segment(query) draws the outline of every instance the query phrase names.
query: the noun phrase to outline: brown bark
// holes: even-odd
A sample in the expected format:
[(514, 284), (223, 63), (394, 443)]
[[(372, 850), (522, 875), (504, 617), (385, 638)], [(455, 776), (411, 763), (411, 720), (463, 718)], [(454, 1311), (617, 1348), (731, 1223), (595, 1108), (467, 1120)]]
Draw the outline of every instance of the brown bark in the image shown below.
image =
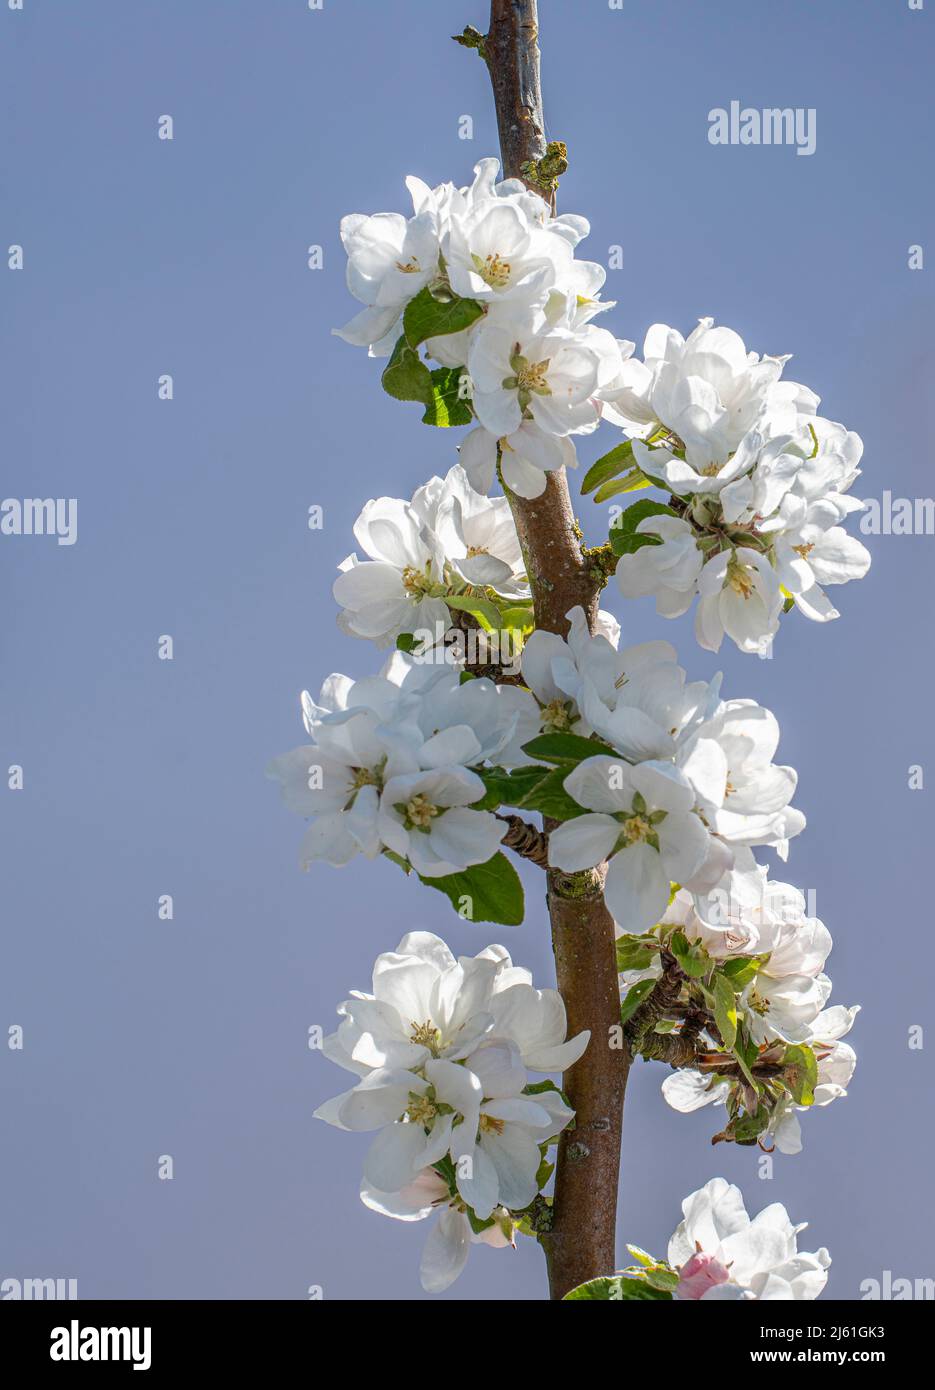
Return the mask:
[[(592, 1032), (588, 1050), (566, 1075), (563, 1085), (576, 1114), (575, 1128), (562, 1135), (558, 1151), (552, 1228), (543, 1240), (549, 1271), (551, 1297), (560, 1299), (579, 1283), (616, 1270), (616, 1215), (624, 1096), (631, 1058), (627, 1045), (619, 1035), (620, 1002), (614, 943), (614, 924), (602, 895), (603, 874), (595, 871), (586, 889), (581, 875), (568, 876), (550, 870), (548, 896), (558, 987), (566, 1002), (569, 1037), (586, 1028)], [(571, 889), (577, 896), (564, 896)]]
[[(560, 1298), (578, 1283), (615, 1270), (615, 1236), (622, 1108), (630, 1057), (626, 1046), (612, 1048), (612, 1030), (619, 1030), (620, 1014), (613, 922), (602, 900), (602, 870), (572, 875), (548, 871), (548, 899), (558, 987), (567, 1007), (570, 1036), (587, 1027), (592, 1035), (588, 1050), (567, 1074), (564, 1085), (576, 1115), (576, 1128), (563, 1136), (559, 1148), (552, 1229), (544, 1238), (552, 1298)], [(580, 603), (593, 629), (602, 577), (584, 554), (565, 472), (550, 473), (544, 495), (530, 501), (508, 494), (523, 549), (534, 598), (537, 627), (565, 635), (568, 610)], [(546, 151), (539, 69), (537, 0), (492, 0), (489, 31), (482, 46), (493, 88), (505, 177), (522, 177), (536, 192), (542, 192), (527, 162), (541, 159)]]

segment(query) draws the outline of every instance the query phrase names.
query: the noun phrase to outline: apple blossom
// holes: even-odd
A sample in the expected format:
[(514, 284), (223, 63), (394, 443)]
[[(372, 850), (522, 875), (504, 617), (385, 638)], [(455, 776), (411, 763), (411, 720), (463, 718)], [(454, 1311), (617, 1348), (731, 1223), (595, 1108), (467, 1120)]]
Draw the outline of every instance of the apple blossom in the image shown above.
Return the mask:
[(499, 945), (456, 961), (440, 938), (418, 931), (403, 938), (396, 952), (379, 956), (374, 966), (372, 995), (356, 994), (339, 1008), (343, 1023), (323, 1044), (324, 1055), (358, 1076), (354, 1087), (320, 1106), (315, 1115), (340, 1129), (375, 1133), (364, 1162), (363, 1201), (370, 1207), (403, 1220), (419, 1220), (442, 1208), (423, 1263), (423, 1284), (432, 1291), (447, 1287), (464, 1265), (469, 1229), (497, 1229), (506, 1241), (512, 1240), (513, 1212), (523, 1211), (539, 1194), (544, 1150), (575, 1116), (551, 1082), (530, 1088), (527, 1067), (558, 1071), (574, 1064), (588, 1043), (587, 1032), (566, 1043), (564, 1007), (554, 991), (535, 991), (528, 972), (514, 966), (508, 953)]
[(494, 317), (481, 325), (472, 343), (467, 365), (473, 385), (472, 403), (479, 422), (497, 438), (513, 436), (525, 418), (530, 418), (546, 433), (560, 436), (592, 431), (599, 423), (599, 409), (593, 397), (598, 385), (600, 361), (598, 354), (580, 341), (580, 336), (566, 329), (551, 329), (542, 316), (531, 312), (502, 321)]
[(758, 356), (748, 352), (738, 334), (703, 317), (687, 339), (665, 324), (655, 324), (646, 332), (643, 361), (628, 356), (613, 389), (604, 392), (606, 417), (639, 436), (661, 429), (683, 443), (687, 462), (700, 473), (711, 464), (723, 463), (737, 449), (748, 430), (765, 419), (780, 417), (783, 424), (794, 423), (799, 415), (814, 414), (819, 401), (813, 392), (795, 383), (778, 383), (787, 357)]
[(472, 1244), (484, 1244), (496, 1249), (515, 1248), (515, 1223), (506, 1208), (499, 1208), (492, 1215), (491, 1223), (478, 1231), (473, 1229), (463, 1203), (457, 1195), (452, 1197), (447, 1183), (434, 1168), (423, 1169), (413, 1181), (395, 1193), (384, 1193), (362, 1184), (360, 1198), (368, 1208), (398, 1220), (419, 1221), (438, 1214), (424, 1246), (420, 1267), (420, 1282), (427, 1293), (442, 1292), (453, 1284), (465, 1267)]
[(709, 857), (709, 833), (694, 811), (695, 793), (686, 776), (672, 765), (649, 759), (632, 768), (604, 755), (584, 760), (565, 780), (565, 788), (578, 803), (593, 812), (567, 821), (551, 833), (549, 854), (550, 864), (567, 872), (576, 872), (610, 859), (604, 890), (605, 901), (613, 916), (636, 932), (652, 925), (662, 916), (668, 900), (670, 880), (690, 883)]
[(456, 464), (443, 479), (435, 477), (418, 489), (410, 501), (385, 497), (367, 503), (354, 525), (354, 535), (368, 559), (360, 560), (355, 552), (343, 561), (332, 591), (342, 610), (338, 622), (349, 635), (373, 639), (378, 646), (386, 646), (402, 633), (447, 631), (451, 616), (445, 599), (473, 587), (489, 587), (508, 598), (528, 597), (520, 547), (506, 498), (483, 498), (470, 485), (463, 469)]
[(680, 1275), (673, 1297), (685, 1300), (815, 1300), (826, 1285), (830, 1257), (824, 1247), (813, 1253), (798, 1252), (796, 1239), (806, 1224), (793, 1226), (783, 1205), (775, 1202), (750, 1219), (738, 1188), (717, 1177), (682, 1202), (683, 1218), (668, 1244), (667, 1263)]
[[(754, 1109), (758, 1118), (753, 1137), (788, 1154), (801, 1150), (800, 1112), (844, 1096), (857, 1059), (851, 1048), (840, 1040), (850, 1029), (858, 1011), (837, 1006), (825, 1008), (832, 984), (823, 971), (833, 941), (821, 920), (807, 916), (804, 895), (790, 884), (769, 881), (764, 868), (749, 875), (731, 875), (726, 909), (719, 892), (692, 899), (682, 890), (675, 896), (657, 932), (663, 941), (672, 925), (678, 928), (689, 942), (700, 943), (709, 959), (730, 962), (737, 985), (736, 1009), (740, 1027), (751, 1048), (746, 1067), (762, 1071), (765, 1088), (757, 1095), (748, 1089), (729, 1052), (719, 1071), (714, 1037), (697, 1053), (703, 1068), (687, 1066), (666, 1079), (662, 1088), (667, 1103), (685, 1113), (709, 1104), (743, 1104)], [(801, 1085), (800, 1066), (811, 1068), (811, 1078)], [(759, 896), (750, 892), (753, 877)]]

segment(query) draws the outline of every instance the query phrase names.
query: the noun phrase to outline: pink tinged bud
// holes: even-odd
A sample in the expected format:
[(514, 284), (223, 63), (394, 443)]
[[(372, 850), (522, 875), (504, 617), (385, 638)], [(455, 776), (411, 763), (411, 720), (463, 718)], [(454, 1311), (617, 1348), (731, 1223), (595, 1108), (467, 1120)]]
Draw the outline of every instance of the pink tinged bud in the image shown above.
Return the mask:
[(679, 1269), (680, 1276), (678, 1285), (675, 1291), (675, 1298), (683, 1300), (700, 1300), (711, 1287), (729, 1282), (729, 1270), (714, 1256), (699, 1251)]

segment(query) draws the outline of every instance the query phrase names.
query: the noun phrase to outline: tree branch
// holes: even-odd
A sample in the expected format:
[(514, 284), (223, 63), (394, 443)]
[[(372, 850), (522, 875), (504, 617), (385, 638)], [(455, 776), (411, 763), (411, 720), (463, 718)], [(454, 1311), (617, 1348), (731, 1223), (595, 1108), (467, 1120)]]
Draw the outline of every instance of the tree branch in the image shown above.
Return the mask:
[[(558, 986), (566, 1005), (570, 1035), (586, 1027), (592, 1034), (588, 1049), (567, 1075), (564, 1088), (576, 1113), (576, 1128), (560, 1140), (552, 1229), (541, 1237), (547, 1257), (552, 1298), (560, 1298), (576, 1284), (616, 1269), (615, 1236), (622, 1108), (630, 1057), (627, 1045), (611, 1047), (612, 1030), (619, 1028), (620, 1010), (614, 943), (614, 925), (602, 899), (603, 870), (571, 875), (549, 870), (547, 892)], [(554, 175), (560, 170), (565, 151), (546, 146), (539, 69), (537, 0), (492, 0), (489, 31), (479, 42), (468, 35), (468, 41), (485, 58), (492, 83), (505, 176), (522, 178), (532, 190), (554, 201)], [(604, 574), (584, 552), (564, 469), (549, 473), (544, 494), (528, 501), (505, 489), (517, 527), (534, 599), (537, 628), (566, 635), (568, 610), (580, 604), (593, 631)], [(550, 187), (544, 190), (541, 181), (547, 168)]]

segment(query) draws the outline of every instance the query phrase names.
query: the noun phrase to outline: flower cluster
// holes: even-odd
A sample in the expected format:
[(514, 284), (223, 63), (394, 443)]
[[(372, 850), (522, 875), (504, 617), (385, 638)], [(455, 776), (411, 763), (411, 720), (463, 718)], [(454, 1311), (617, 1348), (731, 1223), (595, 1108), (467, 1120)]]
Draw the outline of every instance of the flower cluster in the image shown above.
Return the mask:
[[(553, 218), (547, 203), (516, 179), (497, 183), (498, 161), (486, 158), (476, 165), (474, 182), (461, 190), (448, 183), (432, 189), (416, 178), (407, 179), (414, 214), (352, 215), (343, 219), (340, 233), (348, 256), (347, 281), (352, 294), (366, 306), (339, 334), (349, 342), (368, 347), (374, 355), (393, 354), (383, 384), (402, 398), (423, 400), (433, 410), (437, 396), (457, 398), (465, 414), (458, 423), (477, 422), (462, 446), (461, 461), (473, 485), (482, 493), (489, 491), (499, 459), (504, 484), (522, 497), (536, 497), (545, 489), (547, 472), (577, 463), (571, 436), (593, 431), (600, 421), (602, 392), (618, 381), (624, 365), (619, 343), (590, 320), (613, 305), (599, 298), (606, 273), (601, 265), (575, 258), (575, 247), (590, 229), (584, 218), (568, 215)], [(441, 367), (432, 375), (414, 354), (420, 348)]]
[(619, 650), (605, 633), (589, 635), (582, 609), (571, 610), (569, 639), (533, 632), (522, 654), (522, 685), (466, 676), (453, 661), (432, 662), (395, 650), (378, 676), (356, 681), (335, 674), (326, 681), (317, 703), (303, 694), (304, 726), (313, 741), (275, 760), (270, 768), (290, 808), (313, 819), (302, 850), (304, 866), (319, 858), (341, 867), (361, 852), (371, 858), (386, 852), (430, 880), (456, 874), (495, 857), (505, 828), (494, 812), (501, 805), (542, 812), (562, 822), (549, 836), (549, 863), (572, 873), (611, 860), (604, 893), (611, 912), (632, 931), (648, 930), (662, 919), (672, 879), (700, 894), (717, 886), (732, 867), (752, 865), (751, 846), (769, 845), (784, 855), (788, 839), (804, 828), (804, 816), (789, 805), (797, 781), (793, 770), (773, 763), (779, 732), (774, 716), (751, 701), (721, 701), (718, 682), (689, 684), (670, 644), (657, 642)]
[(433, 477), (407, 500), (385, 497), (369, 501), (354, 524), (354, 535), (367, 559), (351, 554), (343, 562), (332, 592), (342, 609), (338, 623), (351, 636), (370, 639), (383, 648), (404, 635), (421, 635), (422, 644), (436, 641), (450, 629), (453, 611), (485, 611), (493, 601), (495, 620), (518, 605), (525, 606), (531, 622), (530, 598), (517, 534), (507, 499), (482, 496), (471, 487), (463, 468), (456, 464), (444, 478)]
[(671, 493), (670, 505), (645, 508), (626, 529), (616, 575), (624, 597), (654, 596), (659, 614), (675, 618), (688, 610), (697, 595), (696, 634), (701, 646), (717, 652), (726, 633), (742, 651), (765, 653), (785, 609), (795, 606), (809, 618), (823, 622), (839, 616), (822, 588), (864, 576), (871, 560), (864, 546), (846, 532), (841, 523), (865, 504), (849, 496), (864, 446), (856, 434), (817, 415), (818, 398), (804, 386), (779, 380), (786, 359), (748, 354), (739, 335), (704, 318), (688, 339), (665, 325), (653, 325), (646, 337), (643, 361), (628, 357), (615, 388), (605, 395), (604, 416), (624, 426), (633, 441), (627, 457), (636, 480), (653, 482)]
[(583, 757), (564, 779), (564, 790), (586, 813), (569, 818), (550, 834), (549, 863), (569, 873), (609, 862), (604, 894), (610, 912), (632, 932), (648, 930), (663, 918), (672, 880), (699, 894), (715, 889), (734, 866), (752, 866), (751, 846), (770, 845), (784, 856), (788, 840), (802, 830), (806, 818), (789, 804), (798, 780), (793, 769), (773, 763), (780, 733), (773, 714), (749, 700), (722, 701), (718, 683), (689, 683), (667, 643), (651, 643), (617, 652), (594, 636), (571, 674), (572, 662), (558, 656), (552, 662), (605, 751)]
[(394, 651), (379, 675), (357, 681), (335, 674), (325, 681), (317, 703), (305, 692), (302, 699), (305, 728), (313, 740), (272, 761), (268, 774), (280, 782), (287, 807), (312, 820), (301, 850), (303, 868), (318, 859), (342, 867), (359, 854), (372, 858), (389, 851), (426, 878), (442, 877), (489, 860), (498, 849), (504, 828), (490, 811), (472, 808), (486, 796), (486, 786), (472, 766), (497, 757), (513, 736), (515, 722), (494, 683), (484, 678), (462, 684), (457, 670), (447, 665), (421, 665), (404, 653)]
[(528, 1071), (561, 1073), (583, 1054), (590, 1036), (586, 1031), (567, 1041), (564, 1003), (556, 990), (535, 990), (528, 970), (515, 966), (503, 946), (493, 945), (475, 956), (456, 959), (442, 940), (428, 932), (411, 932), (394, 951), (376, 958), (370, 994), (355, 992), (338, 1010), (342, 1022), (322, 1045), (326, 1056), (359, 1078), (353, 1088), (320, 1106), (315, 1116), (344, 1130), (376, 1132), (365, 1158), (361, 1198), (368, 1207), (401, 1220), (418, 1220), (440, 1214), (425, 1246), (421, 1269), (422, 1286), (432, 1293), (446, 1289), (462, 1271), (473, 1239), (500, 1247), (514, 1243), (515, 1230), (529, 1228), (529, 1210), (552, 1172), (546, 1150), (574, 1116), (554, 1082), (529, 1083)]
[[(663, 1081), (662, 1093), (673, 1108), (687, 1113), (713, 1103), (727, 1106), (728, 1126), (717, 1138), (774, 1147), (789, 1155), (802, 1150), (799, 1113), (844, 1096), (857, 1061), (852, 1048), (841, 1040), (851, 1029), (859, 1007), (827, 1006), (832, 984), (823, 970), (832, 945), (831, 934), (818, 918), (808, 916), (804, 895), (790, 884), (770, 881), (764, 868), (732, 872), (716, 891), (702, 895), (677, 890), (658, 926), (643, 938), (622, 935), (617, 945), (624, 992), (634, 1002), (636, 1020), (646, 987), (663, 990), (664, 1014), (652, 1012), (640, 1041), (651, 1056), (657, 1028), (671, 1043), (680, 1068)], [(691, 1037), (693, 1051), (689, 1061), (678, 1054), (679, 1041)]]

